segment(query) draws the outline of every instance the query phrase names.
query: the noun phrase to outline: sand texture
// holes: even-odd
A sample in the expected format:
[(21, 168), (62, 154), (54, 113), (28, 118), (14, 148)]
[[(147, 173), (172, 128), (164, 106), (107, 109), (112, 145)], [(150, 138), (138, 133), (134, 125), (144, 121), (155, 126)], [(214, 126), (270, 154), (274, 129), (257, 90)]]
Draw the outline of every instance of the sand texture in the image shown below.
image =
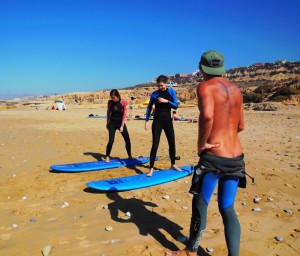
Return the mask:
[[(49, 166), (55, 164), (94, 161), (99, 160), (103, 157), (108, 139), (108, 133), (105, 127), (106, 120), (101, 118), (86, 118), (90, 114), (105, 114), (106, 109), (79, 109), (71, 108), (66, 111), (19, 109), (0, 111), (0, 255), (42, 255), (42, 249), (49, 245), (52, 251), (50, 255), (94, 256), (159, 256), (170, 250), (184, 249), (184, 244), (175, 239), (179, 236), (187, 236), (189, 232), (192, 196), (188, 192), (191, 182), (191, 176), (169, 183), (148, 188), (117, 193), (104, 193), (86, 188), (86, 182), (148, 172), (148, 164), (101, 171), (78, 173), (59, 173), (51, 172)], [(299, 184), (300, 168), (300, 110), (265, 112), (245, 111), (245, 131), (240, 134), (246, 160), (247, 172), (255, 178), (255, 185), (248, 178), (248, 188), (238, 190), (235, 207), (238, 213), (242, 231), (240, 255), (269, 255), (292, 256), (300, 255), (300, 188)], [(217, 207), (217, 195), (214, 194), (208, 209), (207, 227), (199, 248), (199, 255), (227, 255), (222, 221)], [(180, 165), (197, 164), (196, 146), (198, 123), (174, 123), (175, 130), (177, 153), (181, 158), (176, 164)], [(128, 120), (127, 125), (131, 139), (133, 156), (149, 156), (151, 145), (151, 130), (144, 131), (144, 121)], [(161, 169), (170, 168), (166, 136), (162, 134), (158, 155), (160, 159), (154, 166)], [(124, 142), (121, 135), (117, 133), (112, 152), (113, 157), (127, 157)], [(199, 111), (194, 107), (176, 111), (188, 117), (197, 117)], [(208, 247), (213, 248), (212, 254), (205, 251)], [(275, 240), (276, 235), (284, 240), (280, 242)], [(255, 197), (261, 198), (257, 204), (253, 201)], [(256, 207), (260, 207), (260, 212), (251, 211)], [(136, 110), (135, 114), (144, 112), (144, 110)]]

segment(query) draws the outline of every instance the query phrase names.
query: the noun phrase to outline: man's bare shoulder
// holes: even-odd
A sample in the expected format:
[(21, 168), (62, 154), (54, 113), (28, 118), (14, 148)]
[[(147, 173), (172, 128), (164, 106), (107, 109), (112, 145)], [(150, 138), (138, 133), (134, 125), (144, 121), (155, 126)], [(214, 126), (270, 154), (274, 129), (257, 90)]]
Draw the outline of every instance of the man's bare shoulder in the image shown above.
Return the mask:
[(213, 93), (214, 88), (218, 85), (219, 80), (218, 78), (220, 77), (216, 77), (208, 80), (202, 81), (204, 82), (199, 83), (198, 88), (198, 95), (206, 95), (212, 93)]
[(211, 87), (211, 85), (213, 84), (209, 83), (209, 81), (204, 81), (198, 84), (198, 92), (199, 94), (203, 93), (207, 93)]

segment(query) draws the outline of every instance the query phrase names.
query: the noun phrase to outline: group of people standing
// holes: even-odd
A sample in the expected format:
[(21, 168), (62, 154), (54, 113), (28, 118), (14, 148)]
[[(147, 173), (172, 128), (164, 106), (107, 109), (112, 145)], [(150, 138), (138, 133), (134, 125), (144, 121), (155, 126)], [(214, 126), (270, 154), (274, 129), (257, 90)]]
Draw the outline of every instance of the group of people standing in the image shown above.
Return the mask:
[[(150, 99), (146, 112), (145, 130), (148, 130), (149, 126), (149, 120), (153, 104), (155, 107), (155, 112), (152, 127), (152, 146), (150, 154), (150, 169), (147, 176), (152, 176), (154, 169), (154, 164), (162, 131), (164, 129), (169, 145), (169, 154), (171, 162), (171, 168), (178, 171), (182, 171), (175, 164), (175, 153), (176, 155), (175, 137), (171, 113), (171, 108), (178, 109), (178, 102), (175, 90), (167, 87), (168, 76), (160, 75), (157, 79), (158, 90), (152, 93)], [(110, 155), (114, 141), (116, 130), (119, 130), (125, 142), (127, 154), (129, 158), (132, 158), (131, 151), (131, 144), (129, 134), (125, 123), (127, 107), (127, 102), (122, 99), (117, 89), (113, 89), (110, 93), (111, 98), (108, 102), (107, 113), (107, 128), (109, 132), (109, 140), (106, 149), (106, 162), (110, 162)]]
[[(197, 91), (199, 112), (199, 124), (197, 150), (199, 161), (195, 169), (192, 186), (189, 192), (193, 194), (192, 213), (189, 238), (185, 249), (166, 253), (167, 256), (196, 256), (200, 240), (206, 228), (207, 208), (215, 188), (218, 183), (218, 205), (223, 220), (225, 237), (229, 256), (239, 256), (240, 236), (240, 225), (234, 207), (234, 203), (238, 187), (246, 187), (245, 168), (244, 157), (238, 133), (244, 130), (244, 119), (241, 90), (235, 85), (221, 76), (225, 74), (224, 59), (222, 54), (213, 49), (202, 54), (199, 64), (199, 69), (203, 76), (203, 81), (198, 86)], [(177, 109), (178, 103), (176, 92), (171, 88), (167, 88), (168, 77), (162, 75), (157, 78), (157, 85), (158, 89), (151, 94), (149, 103), (146, 111), (145, 130), (149, 129), (149, 117), (154, 104), (155, 112), (152, 127), (152, 145), (150, 155), (150, 168), (147, 176), (152, 176), (154, 169), (154, 162), (157, 152), (162, 131), (164, 131), (169, 145), (169, 154), (172, 170), (182, 171), (175, 163), (175, 156), (176, 152), (175, 137), (171, 113), (171, 109)], [(127, 128), (125, 123), (127, 104), (121, 97), (117, 90), (113, 90), (109, 93), (111, 98), (108, 102), (107, 119), (107, 128), (109, 132), (109, 140), (106, 151), (106, 161), (110, 161), (110, 154), (114, 140), (116, 130), (119, 130), (125, 141), (128, 157), (131, 158), (131, 144)]]

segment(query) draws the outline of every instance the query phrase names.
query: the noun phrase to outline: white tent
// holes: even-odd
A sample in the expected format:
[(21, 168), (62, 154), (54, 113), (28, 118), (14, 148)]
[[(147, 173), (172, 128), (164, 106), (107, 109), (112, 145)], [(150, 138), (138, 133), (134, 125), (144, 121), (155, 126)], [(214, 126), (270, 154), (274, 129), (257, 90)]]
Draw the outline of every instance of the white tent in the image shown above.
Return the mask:
[(66, 110), (67, 109), (65, 104), (63, 100), (57, 100), (55, 101), (57, 109), (60, 110)]

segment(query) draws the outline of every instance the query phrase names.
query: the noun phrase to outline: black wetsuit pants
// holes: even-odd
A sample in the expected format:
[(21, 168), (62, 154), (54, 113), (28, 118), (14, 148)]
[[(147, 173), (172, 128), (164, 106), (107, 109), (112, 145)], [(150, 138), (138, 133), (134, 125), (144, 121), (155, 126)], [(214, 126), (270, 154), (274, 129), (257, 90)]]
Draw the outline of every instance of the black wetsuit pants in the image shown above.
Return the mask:
[(152, 126), (152, 146), (150, 154), (150, 168), (154, 168), (154, 163), (156, 156), (160, 140), (160, 135), (161, 137), (162, 130), (164, 130), (169, 146), (169, 154), (172, 166), (174, 163), (175, 165), (175, 156), (176, 152), (175, 141), (175, 135), (172, 120), (171, 118), (169, 119), (154, 119)]
[[(120, 123), (116, 122), (110, 122), (108, 125), (109, 136), (109, 140), (106, 149), (106, 156), (110, 156), (115, 137), (116, 130), (119, 130), (121, 125)], [(128, 156), (131, 156), (131, 144), (129, 134), (127, 129), (126, 124), (124, 124), (123, 131), (121, 134), (124, 140), (126, 145), (126, 149)]]

